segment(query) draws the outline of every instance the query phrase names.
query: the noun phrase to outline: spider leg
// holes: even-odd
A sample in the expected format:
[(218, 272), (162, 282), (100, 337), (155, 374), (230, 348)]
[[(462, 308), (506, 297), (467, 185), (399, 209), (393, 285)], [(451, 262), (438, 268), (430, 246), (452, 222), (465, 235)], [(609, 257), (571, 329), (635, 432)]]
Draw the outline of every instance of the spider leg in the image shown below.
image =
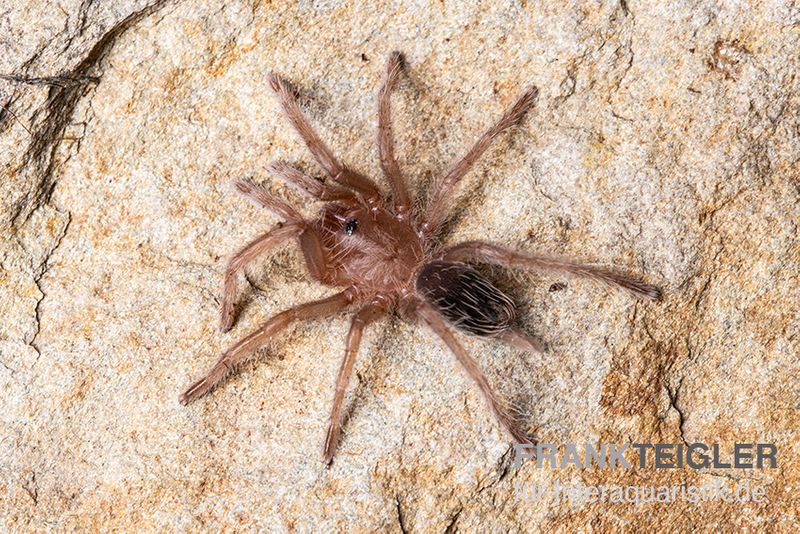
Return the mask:
[(393, 193), (394, 212), (402, 221), (408, 218), (411, 203), (407, 185), (402, 175), (394, 154), (394, 141), (392, 132), (390, 108), (390, 95), (395, 86), (403, 65), (403, 56), (398, 52), (393, 52), (387, 62), (384, 82), (379, 93), (378, 132), (378, 147), (381, 167), (391, 186)]
[(326, 464), (330, 464), (336, 450), (342, 425), (342, 409), (345, 391), (352, 371), (364, 328), (382, 314), (385, 310), (384, 305), (374, 302), (359, 311), (353, 318), (347, 337), (345, 354), (337, 376), (335, 393), (323, 450), (323, 457)]
[(428, 237), (435, 233), (442, 223), (446, 220), (448, 203), (452, 195), (452, 190), (471, 168), (484, 152), (488, 149), (495, 138), (519, 121), (527, 110), (533, 105), (538, 94), (538, 88), (532, 87), (521, 96), (502, 116), (497, 122), (482, 135), (462, 158), (453, 164), (434, 192), (424, 214), (421, 229), (424, 235)]
[(486, 242), (478, 241), (470, 241), (456, 245), (444, 252), (444, 258), (451, 261), (476, 261), (496, 264), (509, 267), (519, 267), (530, 268), (542, 271), (566, 274), (577, 277), (588, 278), (603, 282), (613, 287), (626, 290), (637, 298), (655, 300), (659, 299), (662, 293), (658, 287), (608, 269), (589, 265), (581, 264), (568, 260), (520, 252)]
[(266, 189), (247, 180), (240, 179), (233, 182), (238, 191), (263, 207), (277, 215), (283, 219), (291, 223), (303, 223), (304, 219), (293, 207), (284, 201), (277, 198), (270, 194)]
[(425, 303), (420, 303), (416, 309), (417, 313), (423, 320), (447, 345), (470, 376), (477, 384), (495, 417), (514, 439), (517, 443), (532, 444), (530, 437), (518, 426), (507, 405), (495, 393), (490, 386), (486, 377), (476, 362), (458, 341), (444, 321), (435, 310)]
[(282, 162), (273, 162), (268, 167), (269, 172), (284, 181), (297, 186), (308, 194), (322, 201), (341, 201), (349, 203), (353, 203), (357, 202), (357, 198), (355, 194), (349, 190), (329, 184), (306, 175), (300, 171)]
[(295, 97), (287, 82), (272, 72), (268, 79), (271, 88), (277, 96), (285, 113), (295, 129), (319, 164), (332, 179), (362, 194), (369, 203), (379, 202), (381, 198), (380, 192), (376, 185), (369, 179), (352, 171), (341, 163), (337, 159), (316, 133), (303, 115), (298, 105)]
[(539, 353), (543, 353), (545, 349), (543, 343), (537, 338), (527, 333), (518, 327), (513, 326), (498, 336), (498, 337), (504, 341), (521, 350), (527, 351), (531, 351)]
[(301, 223), (291, 223), (283, 225), (279, 225), (256, 238), (232, 257), (225, 271), (223, 295), (220, 318), (220, 330), (226, 332), (231, 329), (235, 319), (235, 299), (238, 287), (238, 273), (244, 269), (249, 263), (264, 252), (290, 238), (300, 236), (304, 229), (305, 225)]
[(267, 339), (293, 322), (302, 319), (312, 319), (335, 313), (345, 308), (355, 299), (355, 292), (349, 289), (327, 298), (299, 305), (279, 313), (262, 324), (260, 328), (229, 348), (205, 376), (190, 386), (180, 397), (180, 402), (185, 405), (205, 394), (215, 386), (240, 362)]

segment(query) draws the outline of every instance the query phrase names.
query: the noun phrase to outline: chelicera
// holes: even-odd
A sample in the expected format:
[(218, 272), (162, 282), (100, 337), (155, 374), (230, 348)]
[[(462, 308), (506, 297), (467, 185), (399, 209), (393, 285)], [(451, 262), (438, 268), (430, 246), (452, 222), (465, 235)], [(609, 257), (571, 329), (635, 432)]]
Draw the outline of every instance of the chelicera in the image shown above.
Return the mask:
[(298, 240), (309, 274), (322, 284), (342, 289), (329, 297), (295, 306), (277, 314), (227, 350), (205, 376), (193, 384), (179, 397), (184, 405), (209, 392), (258, 347), (295, 320), (326, 317), (348, 309), (355, 309), (338, 375), (323, 452), (324, 459), (329, 464), (336, 450), (342, 423), (343, 400), (364, 328), (381, 316), (395, 312), (407, 319), (424, 323), (441, 338), (476, 383), (497, 420), (516, 442), (530, 443), (531, 439), (508, 404), (495, 393), (481, 369), (458, 340), (454, 331), (502, 340), (525, 350), (542, 351), (540, 343), (517, 326), (515, 302), (469, 264), (486, 263), (594, 279), (625, 290), (642, 299), (657, 299), (661, 293), (656, 287), (608, 269), (567, 260), (512, 250), (492, 243), (473, 240), (446, 247), (437, 238), (450, 213), (450, 200), (457, 185), (497, 137), (518, 122), (537, 99), (538, 90), (531, 86), (452, 166), (434, 187), (424, 208), (416, 208), (396, 159), (390, 119), (390, 95), (402, 71), (403, 60), (399, 52), (390, 55), (378, 99), (378, 145), (381, 167), (392, 191), (388, 201), (374, 181), (342, 164), (314, 131), (300, 109), (290, 84), (272, 73), (268, 81), (289, 121), (331, 181), (317, 180), (281, 162), (270, 164), (269, 173), (295, 186), (323, 204), (318, 220), (305, 220), (293, 207), (247, 180), (235, 182), (239, 191), (283, 219), (281, 223), (255, 239), (233, 256), (225, 272), (221, 316), (221, 331), (229, 331), (234, 323), (238, 276), (255, 257), (289, 240)]

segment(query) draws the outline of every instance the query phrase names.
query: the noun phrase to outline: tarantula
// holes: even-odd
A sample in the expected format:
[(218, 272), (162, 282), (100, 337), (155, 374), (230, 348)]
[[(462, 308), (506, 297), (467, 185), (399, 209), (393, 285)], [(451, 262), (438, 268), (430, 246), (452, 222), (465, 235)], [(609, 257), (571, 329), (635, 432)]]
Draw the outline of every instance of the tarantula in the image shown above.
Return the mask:
[(238, 190), (285, 221), (255, 239), (233, 256), (225, 272), (220, 330), (229, 331), (235, 320), (234, 299), (237, 293), (237, 277), (255, 257), (288, 240), (297, 238), (311, 277), (326, 285), (345, 288), (332, 296), (290, 308), (270, 318), (260, 328), (229, 348), (205, 376), (190, 386), (179, 398), (185, 405), (211, 390), (240, 362), (273, 335), (296, 320), (320, 318), (360, 305), (352, 320), (337, 381), (323, 451), (324, 461), (329, 464), (336, 450), (342, 423), (343, 399), (364, 328), (379, 317), (395, 310), (406, 318), (421, 319), (443, 340), (478, 386), (495, 417), (516, 442), (531, 443), (528, 434), (520, 427), (507, 403), (495, 394), (482, 370), (455, 337), (453, 329), (477, 336), (499, 339), (526, 350), (542, 351), (539, 341), (515, 325), (515, 303), (469, 263), (480, 262), (512, 267), (523, 267), (598, 280), (628, 291), (638, 298), (657, 299), (660, 295), (659, 288), (607, 269), (566, 260), (515, 251), (488, 242), (468, 241), (444, 249), (436, 238), (447, 218), (453, 190), (497, 137), (518, 122), (537, 99), (538, 89), (531, 86), (474, 144), (461, 159), (457, 160), (434, 188), (424, 209), (416, 210), (395, 156), (390, 114), (390, 94), (397, 83), (404, 61), (399, 52), (390, 54), (378, 98), (378, 147), (381, 167), (392, 189), (391, 201), (386, 200), (375, 182), (342, 164), (312, 128), (298, 106), (295, 94), (286, 81), (272, 73), (267, 79), (286, 116), (320, 166), (334, 183), (312, 178), (283, 163), (271, 163), (268, 171), (324, 203), (317, 221), (306, 221), (294, 208), (257, 185), (243, 180), (235, 182)]

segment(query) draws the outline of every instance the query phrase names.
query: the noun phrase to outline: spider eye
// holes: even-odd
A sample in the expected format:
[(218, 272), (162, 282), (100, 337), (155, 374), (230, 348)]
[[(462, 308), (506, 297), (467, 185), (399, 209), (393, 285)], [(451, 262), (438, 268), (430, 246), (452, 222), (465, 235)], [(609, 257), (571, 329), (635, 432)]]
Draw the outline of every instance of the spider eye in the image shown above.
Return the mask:
[(358, 220), (356, 219), (351, 219), (346, 222), (345, 229), (345, 231), (346, 235), (350, 236), (354, 233), (358, 226)]

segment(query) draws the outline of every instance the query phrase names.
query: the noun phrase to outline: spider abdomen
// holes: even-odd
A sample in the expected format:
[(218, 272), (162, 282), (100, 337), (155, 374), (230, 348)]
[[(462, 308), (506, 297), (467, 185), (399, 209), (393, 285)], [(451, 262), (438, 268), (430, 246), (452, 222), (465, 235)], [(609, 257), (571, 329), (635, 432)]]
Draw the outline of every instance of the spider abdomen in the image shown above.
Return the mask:
[(475, 335), (484, 336), (498, 335), (508, 329), (516, 316), (516, 309), (513, 300), (496, 287), (479, 272), (465, 263), (440, 261), (434, 261), (424, 266), (417, 277), (416, 286), (418, 293), (442, 315), (448, 319), (456, 328)]

